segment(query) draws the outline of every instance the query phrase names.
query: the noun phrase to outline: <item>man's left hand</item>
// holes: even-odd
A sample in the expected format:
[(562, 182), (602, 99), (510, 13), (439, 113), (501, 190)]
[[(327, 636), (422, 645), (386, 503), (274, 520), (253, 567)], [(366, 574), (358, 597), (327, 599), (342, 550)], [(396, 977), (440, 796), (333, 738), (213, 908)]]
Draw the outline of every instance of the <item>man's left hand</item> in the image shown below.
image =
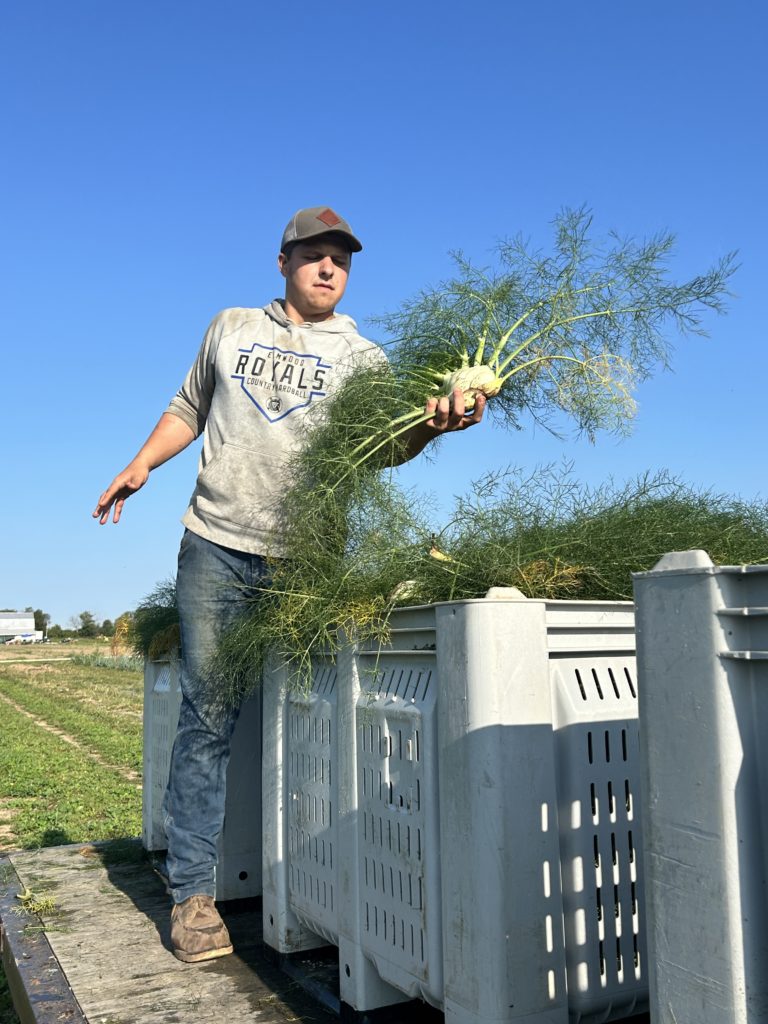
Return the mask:
[(452, 395), (428, 399), (425, 408), (425, 414), (432, 414), (424, 425), (432, 431), (434, 436), (448, 432), (465, 429), (479, 423), (482, 419), (487, 400), (484, 394), (477, 393), (474, 406), (471, 412), (467, 413), (464, 394), (461, 388), (457, 387), (453, 391)]
[(408, 461), (420, 453), (430, 441), (449, 432), (460, 431), (477, 424), (482, 420), (487, 401), (485, 395), (478, 393), (472, 411), (467, 414), (464, 394), (461, 388), (455, 388), (452, 395), (428, 399), (425, 408), (425, 413), (429, 418), (411, 429), (405, 437), (405, 454), (399, 461)]

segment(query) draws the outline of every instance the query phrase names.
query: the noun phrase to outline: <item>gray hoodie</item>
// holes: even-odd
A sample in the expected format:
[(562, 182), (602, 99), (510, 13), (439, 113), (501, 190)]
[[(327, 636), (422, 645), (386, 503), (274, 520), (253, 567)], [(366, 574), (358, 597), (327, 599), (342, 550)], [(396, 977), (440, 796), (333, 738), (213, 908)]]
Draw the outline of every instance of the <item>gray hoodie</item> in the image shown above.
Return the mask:
[(320, 323), (295, 324), (287, 318), (280, 299), (261, 309), (231, 308), (218, 313), (209, 327), (197, 357), (182, 386), (166, 411), (185, 421), (197, 436), (205, 432), (196, 486), (182, 521), (191, 531), (218, 544), (245, 552), (280, 555), (282, 548), (275, 524), (275, 509), (286, 486), (286, 461), (301, 445), (307, 414), (338, 387), (341, 380), (354, 366), (386, 359), (379, 347), (359, 335), (354, 321), (342, 313)]

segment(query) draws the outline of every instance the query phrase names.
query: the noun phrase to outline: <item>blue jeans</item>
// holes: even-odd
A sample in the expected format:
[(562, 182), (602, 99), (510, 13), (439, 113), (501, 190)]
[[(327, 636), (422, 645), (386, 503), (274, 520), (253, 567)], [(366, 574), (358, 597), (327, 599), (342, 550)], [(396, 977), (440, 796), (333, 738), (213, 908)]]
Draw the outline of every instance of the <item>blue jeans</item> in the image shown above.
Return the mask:
[(182, 698), (178, 728), (172, 752), (168, 785), (164, 805), (168, 851), (166, 865), (173, 901), (178, 903), (195, 894), (215, 896), (215, 871), (217, 840), (224, 823), (226, 774), (230, 753), (230, 742), (240, 708), (222, 700), (203, 676), (204, 668), (223, 631), (253, 605), (254, 590), (268, 578), (263, 557), (225, 548), (186, 531), (182, 540), (178, 559), (177, 596), (181, 634), (181, 682)]

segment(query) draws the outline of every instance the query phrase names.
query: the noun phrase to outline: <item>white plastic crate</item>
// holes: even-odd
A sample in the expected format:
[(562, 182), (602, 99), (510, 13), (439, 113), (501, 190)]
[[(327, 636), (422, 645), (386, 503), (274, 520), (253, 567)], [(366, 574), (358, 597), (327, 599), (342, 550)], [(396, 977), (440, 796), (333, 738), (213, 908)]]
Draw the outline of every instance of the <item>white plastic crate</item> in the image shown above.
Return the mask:
[[(344, 651), (328, 702), (327, 665), (318, 664), (310, 698), (304, 702), (288, 693), (280, 671), (265, 680), (265, 941), (284, 953), (329, 941), (339, 944), (341, 999), (362, 1011), (417, 995), (444, 1009), (447, 1021), (532, 1021), (610, 1021), (641, 1007), (645, 999), (637, 815), (637, 713), (631, 604), (487, 600), (400, 610), (393, 615), (391, 643), (383, 649)], [(328, 743), (322, 755), (307, 748), (307, 734), (313, 739), (323, 718), (328, 721)], [(305, 864), (324, 849), (334, 854), (323, 875)], [(304, 825), (298, 847), (291, 837), (297, 807)], [(315, 801), (327, 801), (327, 821), (316, 820)], [(317, 780), (315, 757), (326, 775)]]
[(652, 571), (635, 576), (639, 671), (641, 680), (642, 756), (645, 795), (645, 859), (649, 929), (649, 975), (652, 1019), (659, 1024), (675, 1021), (702, 1024), (765, 1024), (768, 1020), (768, 767), (764, 745), (768, 730), (768, 566), (715, 567), (703, 551), (667, 554)]
[[(243, 706), (233, 734), (230, 760), (227, 772), (227, 792), (224, 827), (218, 841), (216, 877), (216, 899), (223, 900), (260, 895), (262, 862), (261, 839), (261, 693), (260, 689)], [(167, 846), (163, 820), (162, 806), (169, 775), (171, 753), (175, 737), (181, 700), (178, 657), (170, 656), (161, 659), (145, 661), (144, 680), (144, 713), (142, 839), (144, 847), (150, 851), (163, 851)]]
[(645, 928), (642, 924), (642, 889), (638, 713), (633, 610), (629, 603), (547, 602), (547, 639), (555, 737), (562, 882), (569, 1002), (572, 1018), (583, 1022), (617, 1019), (638, 1012), (647, 1005)]

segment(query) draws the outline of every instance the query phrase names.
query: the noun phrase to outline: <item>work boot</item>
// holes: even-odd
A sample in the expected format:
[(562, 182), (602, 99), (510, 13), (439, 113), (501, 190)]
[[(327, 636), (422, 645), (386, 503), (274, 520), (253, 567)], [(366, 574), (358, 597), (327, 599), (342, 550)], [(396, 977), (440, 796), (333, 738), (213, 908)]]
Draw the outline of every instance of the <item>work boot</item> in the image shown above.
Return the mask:
[(189, 963), (201, 962), (231, 954), (233, 949), (228, 931), (216, 909), (213, 897), (205, 895), (193, 895), (182, 902), (174, 905), (171, 916), (171, 942), (175, 956), (180, 960)]

